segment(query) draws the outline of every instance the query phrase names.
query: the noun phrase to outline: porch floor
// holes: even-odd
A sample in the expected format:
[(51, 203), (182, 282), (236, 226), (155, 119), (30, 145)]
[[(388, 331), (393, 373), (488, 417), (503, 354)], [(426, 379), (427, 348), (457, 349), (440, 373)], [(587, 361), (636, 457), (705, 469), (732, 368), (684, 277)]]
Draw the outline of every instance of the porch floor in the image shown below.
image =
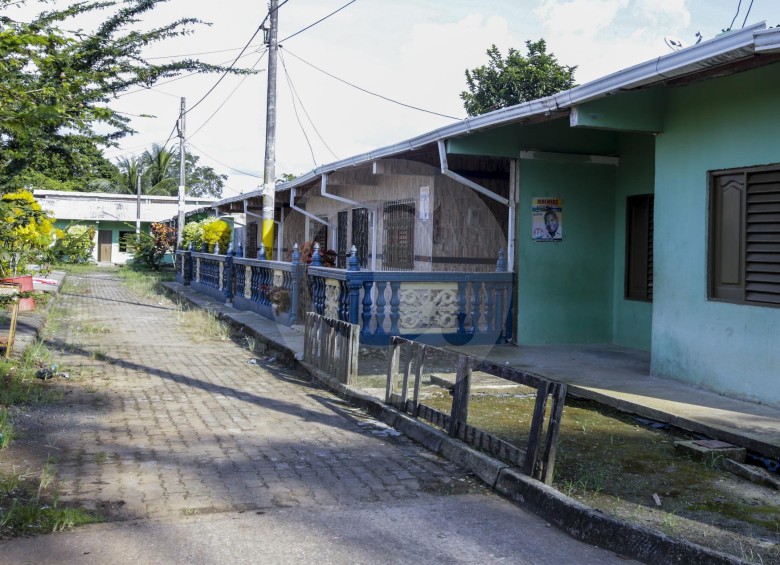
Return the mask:
[[(522, 346), (506, 345), (453, 347), (449, 349), (518, 368), (548, 378), (567, 383), (571, 395), (588, 399), (648, 418), (745, 447), (766, 457), (780, 460), (780, 406), (769, 406), (724, 396), (676, 381), (650, 377), (650, 356), (648, 352), (605, 344), (567, 345)], [(251, 312), (238, 311), (177, 283), (165, 283), (166, 287), (197, 305), (219, 313), (257, 335), (262, 335), (278, 349), (286, 351), (297, 359), (303, 359), (303, 336), (300, 331), (276, 323)]]

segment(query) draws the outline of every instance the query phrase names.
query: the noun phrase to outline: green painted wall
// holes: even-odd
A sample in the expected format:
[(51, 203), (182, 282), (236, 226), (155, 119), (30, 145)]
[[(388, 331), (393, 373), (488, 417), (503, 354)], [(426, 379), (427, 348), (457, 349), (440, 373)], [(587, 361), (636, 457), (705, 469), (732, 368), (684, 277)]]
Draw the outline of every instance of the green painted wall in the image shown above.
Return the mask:
[[(530, 161), (521, 161), (519, 166), (520, 194), (517, 223), (518, 321), (518, 341), (522, 344), (567, 343), (602, 343), (611, 341), (612, 331), (614, 244), (616, 168), (611, 166)], [(533, 197), (558, 197), (563, 199), (563, 241), (542, 243), (531, 240), (531, 205)]]
[(652, 371), (657, 376), (675, 378), (730, 394), (780, 405), (780, 308), (726, 304), (707, 300), (707, 171), (780, 162), (780, 64), (671, 90), (664, 133), (656, 139), (655, 262), (655, 301), (653, 306)]
[(620, 162), (616, 172), (614, 255), (615, 260), (613, 286), (615, 290), (613, 301), (613, 344), (650, 351), (651, 343), (652, 303), (625, 299), (626, 208), (627, 196), (654, 193), (654, 149), (655, 139), (653, 135), (630, 134), (621, 134), (619, 142), (619, 150)]

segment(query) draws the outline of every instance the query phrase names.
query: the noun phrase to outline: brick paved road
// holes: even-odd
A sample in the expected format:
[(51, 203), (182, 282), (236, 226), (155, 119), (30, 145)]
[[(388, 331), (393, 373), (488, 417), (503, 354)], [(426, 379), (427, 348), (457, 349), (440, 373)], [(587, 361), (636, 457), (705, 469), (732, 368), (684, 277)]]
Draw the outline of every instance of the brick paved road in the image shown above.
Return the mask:
[(152, 517), (165, 514), (200, 513), (238, 509), (353, 504), (402, 499), (474, 484), (453, 465), (384, 428), (296, 373), (266, 361), (251, 365), (251, 351), (229, 341), (196, 341), (179, 331), (172, 303), (162, 299), (140, 299), (127, 293), (111, 272), (71, 277), (61, 298), (68, 319), (52, 338), (61, 344), (57, 359), (72, 370), (76, 382), (68, 399), (84, 408), (73, 413), (71, 420), (48, 439), (61, 447), (59, 467), (65, 499), (113, 506), (123, 517)]
[[(59, 562), (68, 555), (83, 563), (177, 561), (159, 556), (175, 551), (181, 562), (257, 562), (250, 556), (268, 554), (270, 562), (315, 562), (320, 551), (327, 562), (392, 562), (429, 551), (430, 560), (579, 563), (627, 562), (577, 542), (487, 491), (458, 467), (430, 453), (309, 382), (303, 375), (265, 361), (250, 365), (253, 354), (231, 341), (196, 341), (178, 328), (176, 308), (165, 298), (145, 299), (129, 294), (113, 270), (69, 277), (57, 304), (63, 311), (50, 327), (49, 343), (60, 350), (53, 357), (72, 373), (61, 407), (36, 411), (30, 418), (40, 420), (46, 449), (56, 457), (63, 500), (101, 509), (113, 520), (140, 520), (131, 532), (123, 526), (101, 525), (60, 536), (6, 542), (0, 549), (11, 562)], [(251, 510), (256, 521), (251, 528), (266, 532), (253, 537), (224, 519), (230, 512)], [(403, 535), (404, 551), (377, 558), (376, 554), (386, 531)], [(519, 558), (529, 543), (544, 544), (552, 550)], [(370, 537), (365, 540), (359, 525), (374, 523)], [(200, 558), (191, 557), (197, 545)]]

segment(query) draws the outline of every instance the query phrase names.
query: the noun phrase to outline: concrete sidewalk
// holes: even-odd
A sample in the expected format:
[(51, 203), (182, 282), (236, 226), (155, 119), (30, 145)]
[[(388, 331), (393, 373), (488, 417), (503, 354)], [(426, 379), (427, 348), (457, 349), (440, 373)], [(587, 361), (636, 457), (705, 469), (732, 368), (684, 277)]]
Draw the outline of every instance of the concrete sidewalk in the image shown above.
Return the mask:
[[(648, 352), (608, 345), (554, 346), (529, 346), (497, 345), (451, 348), (452, 350), (513, 367), (568, 384), (571, 395), (596, 401), (618, 409), (741, 446), (766, 457), (780, 460), (780, 408), (731, 398), (674, 381), (649, 377), (650, 360)], [(299, 360), (303, 358), (303, 335), (301, 331), (278, 324), (254, 313), (239, 311), (178, 283), (165, 283), (168, 289), (200, 307), (209, 309), (242, 326), (248, 332), (282, 355)]]

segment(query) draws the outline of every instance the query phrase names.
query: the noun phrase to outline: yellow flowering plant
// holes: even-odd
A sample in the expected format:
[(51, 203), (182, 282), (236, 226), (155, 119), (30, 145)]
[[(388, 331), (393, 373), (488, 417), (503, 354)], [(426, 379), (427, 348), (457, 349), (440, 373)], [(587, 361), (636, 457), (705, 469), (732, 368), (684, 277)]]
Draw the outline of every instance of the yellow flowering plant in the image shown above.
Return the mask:
[(54, 232), (53, 219), (41, 207), (30, 191), (24, 189), (4, 194), (0, 198), (0, 273), (0, 277), (8, 277), (24, 274), (29, 263), (40, 259), (42, 253), (47, 250), (52, 242), (52, 236)]

